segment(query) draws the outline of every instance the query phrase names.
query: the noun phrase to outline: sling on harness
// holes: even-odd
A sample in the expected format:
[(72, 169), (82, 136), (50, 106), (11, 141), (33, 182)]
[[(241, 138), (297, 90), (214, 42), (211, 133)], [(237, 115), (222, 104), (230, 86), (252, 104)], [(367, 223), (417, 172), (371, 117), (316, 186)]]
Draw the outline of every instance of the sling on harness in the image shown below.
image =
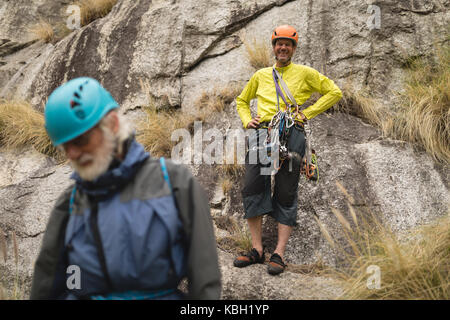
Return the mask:
[[(268, 127), (268, 134), (266, 144), (272, 150), (277, 147), (279, 151), (279, 159), (281, 162), (278, 170), (285, 159), (291, 159), (294, 155), (288, 151), (287, 145), (290, 127), (295, 124), (295, 119), (299, 112), (299, 107), (296, 101), (285, 82), (280, 75), (274, 66), (272, 74), (275, 85), (277, 98), (277, 107), (278, 111), (272, 119)], [(311, 150), (309, 138), (311, 134), (311, 130), (308, 124), (305, 121), (304, 127), (306, 142), (306, 153), (303, 159), (303, 165), (301, 169), (301, 173), (305, 174), (307, 179), (318, 181), (319, 175), (317, 161), (315, 150)], [(281, 112), (279, 102), (280, 95), (286, 106), (286, 110)], [(278, 81), (289, 99), (294, 104), (288, 104), (283, 92), (280, 87)], [(291, 112), (291, 108), (295, 108), (295, 112)]]

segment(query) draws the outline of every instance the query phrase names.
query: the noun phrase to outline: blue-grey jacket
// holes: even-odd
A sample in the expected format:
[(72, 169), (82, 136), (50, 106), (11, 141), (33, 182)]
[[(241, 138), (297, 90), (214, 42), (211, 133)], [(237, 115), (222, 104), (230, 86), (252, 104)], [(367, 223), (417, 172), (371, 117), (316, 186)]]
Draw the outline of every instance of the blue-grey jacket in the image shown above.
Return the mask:
[[(216, 246), (208, 200), (204, 191), (186, 167), (166, 161), (170, 182), (170, 186), (164, 178), (159, 159), (152, 159), (135, 140), (131, 138), (124, 161), (113, 164), (108, 171), (93, 182), (83, 181), (75, 172), (72, 177), (77, 181), (60, 196), (51, 214), (34, 271), (30, 299), (89, 298), (114, 293), (135, 292), (149, 294), (155, 293), (155, 298), (174, 299), (182, 297), (176, 289), (182, 279), (188, 278), (188, 299), (220, 299), (221, 285)], [(102, 267), (91, 217), (93, 210), (97, 213), (97, 226), (105, 262)], [(72, 264), (79, 267), (80, 285), (68, 290), (67, 281), (74, 269), (68, 269)]]

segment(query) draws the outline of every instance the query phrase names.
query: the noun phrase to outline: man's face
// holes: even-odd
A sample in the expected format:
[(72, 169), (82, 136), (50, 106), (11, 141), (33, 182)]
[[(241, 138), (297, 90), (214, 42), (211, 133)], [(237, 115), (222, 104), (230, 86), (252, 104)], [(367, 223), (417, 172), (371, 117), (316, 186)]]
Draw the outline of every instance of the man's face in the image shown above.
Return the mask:
[(292, 41), (288, 39), (278, 39), (280, 40), (276, 40), (275, 44), (273, 47), (274, 53), (278, 61), (282, 63), (286, 63), (290, 61), (295, 51), (296, 47), (294, 46)]
[(64, 144), (63, 147), (66, 155), (75, 171), (78, 173), (83, 180), (92, 181), (105, 172), (108, 168), (113, 158), (113, 153), (115, 146), (115, 137), (111, 130), (107, 128), (102, 128), (97, 125), (93, 128), (82, 135)]

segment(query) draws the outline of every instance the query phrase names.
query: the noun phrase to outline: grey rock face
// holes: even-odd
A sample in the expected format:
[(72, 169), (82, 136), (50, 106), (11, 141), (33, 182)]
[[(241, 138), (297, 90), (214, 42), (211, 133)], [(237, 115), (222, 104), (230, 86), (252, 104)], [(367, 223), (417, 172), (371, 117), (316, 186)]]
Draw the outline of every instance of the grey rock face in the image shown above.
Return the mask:
[[(31, 279), (34, 265), (51, 210), (61, 191), (71, 184), (69, 177), (71, 170), (68, 166), (56, 166), (54, 162), (33, 150), (21, 150), (13, 152), (0, 151), (0, 229), (6, 238), (8, 259), (5, 264), (2, 259), (0, 266), (1, 283), (9, 289), (13, 289), (17, 273), (18, 284), (20, 288), (19, 298), (27, 299), (31, 283)], [(16, 234), (18, 253), (18, 266), (16, 270), (14, 248), (12, 232)]]
[[(368, 4), (360, 1), (223, 0), (206, 1), (120, 0), (108, 15), (72, 33), (57, 43), (30, 42), (26, 31), (35, 17), (42, 15), (55, 23), (63, 19), (65, 9), (71, 1), (1, 1), (0, 8), (0, 97), (28, 99), (40, 110), (50, 92), (65, 81), (78, 76), (89, 76), (98, 78), (125, 110), (148, 104), (147, 94), (141, 90), (140, 81), (148, 81), (151, 89), (150, 95), (162, 106), (179, 107), (184, 111), (194, 111), (196, 100), (202, 92), (236, 83), (243, 86), (254, 71), (249, 65), (241, 38), (245, 35), (268, 41), (275, 26), (287, 23), (297, 28), (300, 39), (294, 62), (312, 66), (336, 81), (339, 86), (350, 85), (356, 90), (365, 87), (389, 104), (393, 97), (392, 91), (401, 89), (403, 73), (402, 65), (407, 57), (426, 55), (431, 49), (434, 41), (443, 41), (450, 16), (449, 1), (376, 1), (381, 13), (380, 29), (367, 26), (373, 12), (368, 12)], [(425, 153), (401, 142), (384, 140), (376, 129), (353, 117), (340, 114), (322, 114), (311, 122), (313, 133), (311, 141), (318, 154), (320, 173), (319, 183), (300, 180), (298, 222), (288, 243), (286, 259), (289, 264), (312, 264), (320, 260), (332, 265), (339, 259), (321, 234), (313, 215), (317, 215), (333, 236), (339, 237), (341, 228), (330, 208), (339, 208), (349, 221), (345, 197), (335, 186), (339, 180), (354, 198), (356, 206), (373, 210), (384, 223), (399, 233), (448, 213), (449, 168), (436, 165)], [(30, 278), (50, 210), (60, 191), (70, 184), (68, 166), (57, 166), (50, 160), (32, 151), (12, 152), (0, 151), (0, 227), (7, 238), (8, 262), (0, 264), (0, 272), (9, 288), (13, 285), (16, 270), (13, 260), (12, 230), (17, 234), (19, 252), (19, 274), (25, 281), (25, 293), (29, 288)], [(264, 266), (251, 266), (244, 271), (232, 267), (233, 256), (220, 250), (220, 259), (224, 283), (223, 299), (323, 299), (337, 297), (341, 291), (332, 280), (289, 272), (275, 278), (268, 276)], [(238, 183), (229, 197), (221, 194), (213, 167), (200, 165), (191, 167), (212, 200), (215, 216), (233, 216), (245, 225)], [(209, 121), (224, 132), (230, 128), (242, 128), (233, 103), (226, 112)], [(276, 224), (269, 217), (264, 224), (264, 241), (270, 251), (274, 249), (276, 241)], [(217, 234), (228, 234), (216, 226)]]
[(25, 43), (19, 43), (11, 41), (8, 39), (2, 39), (0, 42), (0, 57), (4, 57), (8, 55), (10, 55), (18, 51), (19, 51), (33, 43), (33, 41), (32, 41)]
[(402, 231), (431, 222), (435, 217), (447, 214), (450, 199), (448, 191), (448, 182), (446, 177), (442, 176), (429, 156), (420, 151), (414, 150), (412, 146), (401, 141), (382, 140), (371, 143), (363, 143), (356, 146), (362, 157), (362, 163), (366, 170), (366, 175), (371, 189), (376, 196), (372, 201), (379, 204), (379, 210), (384, 213), (384, 223), (395, 231)]
[[(34, 72), (37, 68), (41, 72), (42, 63), (47, 58), (42, 53), (46, 51), (42, 44), (29, 48), (36, 40), (30, 29), (43, 20), (49, 23), (56, 28), (64, 24), (68, 16), (65, 11), (72, 1), (35, 0), (19, 0), (15, 1), (1, 0), (0, 3), (0, 97), (8, 99), (14, 97), (21, 99), (30, 99), (30, 87), (29, 82), (33, 80), (38, 75)], [(26, 85), (26, 91), (22, 90)]]
[(68, 0), (63, 1), (43, 0), (17, 0), (13, 1), (9, 0), (0, 0), (0, 39), (9, 39), (14, 42), (25, 42), (29, 40), (29, 29), (41, 19), (45, 20), (54, 25), (65, 20), (68, 15), (65, 12), (68, 5), (73, 2)]
[[(126, 108), (148, 103), (140, 87), (140, 80), (150, 80), (153, 96), (171, 106), (181, 106), (183, 94), (181, 81), (183, 74), (190, 71), (203, 59), (223, 54), (235, 46), (236, 36), (230, 38), (230, 33), (241, 28), (252, 19), (276, 5), (280, 5), (288, 1), (219, 2), (215, 3), (191, 1), (186, 0), (179, 3), (159, 1), (139, 1), (121, 0), (108, 15), (73, 33), (56, 45), (51, 55), (43, 63), (40, 74), (35, 77), (29, 91), (25, 94), (25, 98), (33, 97), (33, 105), (38, 106), (58, 86), (69, 79), (79, 76), (91, 76), (100, 80), (113, 94), (116, 99)], [(2, 95), (13, 95), (20, 81), (6, 84), (10, 89)]]
[[(276, 1), (272, 0), (236, 1), (200, 1), (184, 0), (179, 2), (121, 0), (106, 17), (76, 31), (60, 42), (38, 61), (27, 61), (27, 67), (19, 71), (30, 76), (26, 79), (15, 77), (2, 84), (9, 88), (2, 91), (2, 97), (18, 94), (23, 98), (33, 98), (34, 106), (40, 106), (50, 92), (64, 81), (79, 76), (91, 76), (99, 79), (125, 108), (134, 107), (148, 103), (139, 85), (139, 80), (148, 80), (152, 86), (151, 94), (160, 102), (173, 107), (180, 106), (186, 109), (192, 108), (201, 91), (228, 84), (248, 80), (252, 72), (245, 58), (244, 48), (239, 36), (245, 34), (268, 42), (273, 28), (282, 23), (289, 23), (298, 29), (300, 39), (295, 61), (314, 67), (334, 79), (342, 86), (349, 81), (356, 90), (367, 85), (375, 94), (388, 101), (393, 98), (387, 89), (400, 89), (402, 74), (402, 63), (410, 56), (426, 55), (431, 49), (434, 41), (442, 41), (445, 37), (445, 29), (450, 19), (449, 2), (434, 2), (423, 4), (416, 1), (386, 1), (376, 2), (380, 12), (380, 26), (371, 26), (373, 13), (367, 4), (356, 1)], [(10, 18), (16, 12), (8, 1), (3, 6), (2, 15)], [(63, 18), (64, 6), (62, 2), (48, 11)], [(33, 12), (42, 7), (32, 2), (16, 6)], [(23, 81), (31, 82), (26, 91), (16, 89)], [(30, 72), (38, 65), (39, 72)], [(22, 26), (19, 20), (11, 24)]]

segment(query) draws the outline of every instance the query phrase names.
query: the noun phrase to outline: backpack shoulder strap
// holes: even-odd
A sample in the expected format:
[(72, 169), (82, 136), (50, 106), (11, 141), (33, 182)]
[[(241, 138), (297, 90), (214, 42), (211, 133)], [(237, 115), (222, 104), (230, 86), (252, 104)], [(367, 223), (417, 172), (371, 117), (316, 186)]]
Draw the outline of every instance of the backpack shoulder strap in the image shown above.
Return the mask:
[(108, 292), (113, 292), (113, 284), (109, 275), (109, 274), (106, 262), (105, 254), (103, 249), (103, 245), (98, 225), (98, 202), (94, 200), (93, 204), (91, 208), (90, 225), (93, 236), (97, 251), (97, 255), (99, 260), (101, 269), (105, 280)]
[(69, 215), (71, 215), (74, 209), (74, 205), (76, 192), (77, 191), (76, 187), (76, 183), (72, 190), (70, 197), (69, 204)]
[(169, 175), (168, 172), (165, 161), (165, 158), (163, 157), (160, 158), (160, 163), (164, 178), (168, 185), (171, 191), (172, 191), (172, 188)]

